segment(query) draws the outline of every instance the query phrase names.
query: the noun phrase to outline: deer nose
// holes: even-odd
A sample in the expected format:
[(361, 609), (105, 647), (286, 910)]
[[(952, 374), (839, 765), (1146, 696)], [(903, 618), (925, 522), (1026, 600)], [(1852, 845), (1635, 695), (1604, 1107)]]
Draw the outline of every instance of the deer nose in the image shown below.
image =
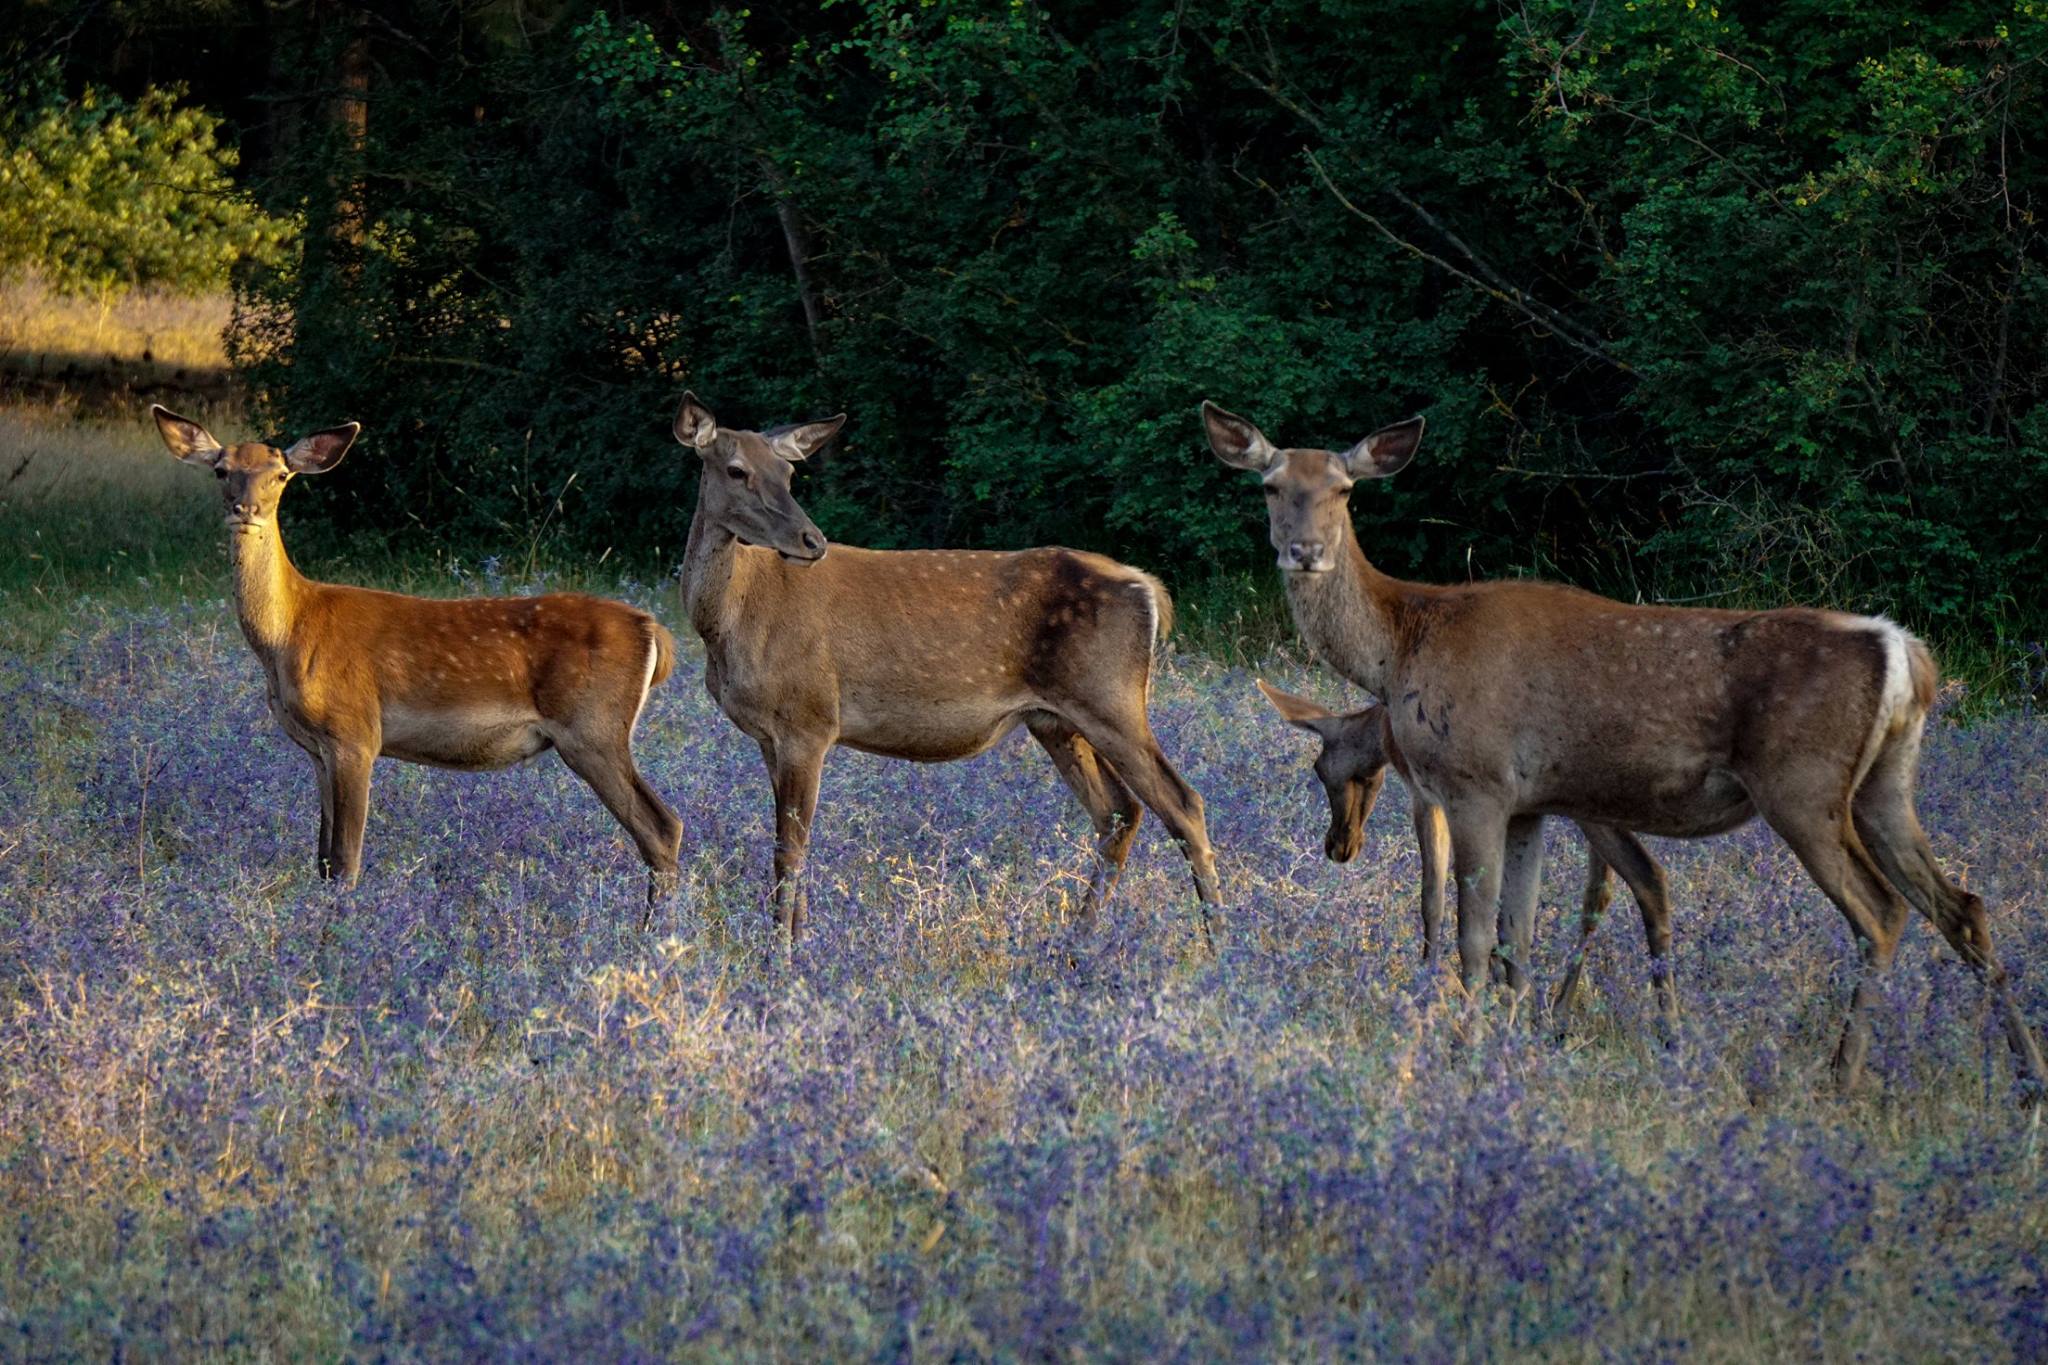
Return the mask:
[(1308, 567), (1322, 563), (1325, 546), (1322, 541), (1297, 541), (1290, 544), (1290, 551), (1299, 566)]
[(822, 552), (826, 543), (821, 533), (814, 529), (806, 529), (800, 533), (800, 541), (806, 550), (816, 552)]

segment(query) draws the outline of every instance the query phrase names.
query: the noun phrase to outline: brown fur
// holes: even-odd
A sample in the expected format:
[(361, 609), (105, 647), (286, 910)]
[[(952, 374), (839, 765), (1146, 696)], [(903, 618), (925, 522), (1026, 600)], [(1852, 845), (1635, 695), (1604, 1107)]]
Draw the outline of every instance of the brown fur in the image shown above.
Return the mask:
[(153, 412), (166, 443), (179, 458), (217, 473), (229, 521), (238, 621), (265, 671), (269, 704), (282, 729), (311, 756), (321, 781), (320, 873), (353, 884), (359, 875), (373, 760), (379, 756), (463, 770), (501, 769), (553, 746), (626, 828), (650, 870), (649, 905), (676, 876), (682, 824), (636, 771), (630, 737), (648, 691), (674, 669), (674, 638), (647, 613), (618, 602), (567, 593), (531, 598), (427, 599), (306, 579), (288, 558), (275, 520), (280, 493), (293, 475), (332, 468), (355, 436), (354, 424), (310, 437), (284, 452), (257, 442), (223, 448), (199, 426), (157, 407)]
[[(1448, 852), (1445, 813), (1417, 790), (1394, 738), (1386, 706), (1377, 702), (1343, 715), (1257, 680), (1259, 689), (1287, 722), (1317, 735), (1322, 745), (1313, 766), (1330, 806), (1331, 818), (1325, 841), (1326, 854), (1333, 862), (1348, 862), (1361, 847), (1363, 830), (1390, 765), (1410, 791), (1412, 821), (1423, 870), (1420, 898), (1425, 964), (1439, 962)], [(1634, 834), (1611, 826), (1580, 823), (1588, 845), (1588, 869), (1582, 897), (1581, 934), (1553, 1001), (1560, 1016), (1573, 996), (1582, 970), (1585, 950), (1612, 897), (1612, 872), (1619, 872), (1637, 900), (1652, 961), (1652, 980), (1660, 1005), (1660, 1021), (1669, 1038), (1678, 1010), (1669, 968), (1670, 908), (1667, 877), (1655, 858)]]
[(1835, 1062), (1844, 1085), (1854, 1085), (1868, 1045), (1868, 1011), (1913, 907), (1920, 910), (2007, 1001), (2008, 1036), (2024, 1070), (2038, 1083), (2044, 1069), (2038, 1045), (2010, 1005), (1978, 900), (1941, 875), (1912, 806), (1918, 748), (1935, 679), (1925, 648), (1888, 621), (1804, 608), (1751, 612), (1625, 604), (1538, 581), (1437, 587), (1401, 582), (1376, 571), (1357, 544), (1347, 508), (1353, 482), (1394, 474), (1411, 459), (1423, 433), (1420, 419), (1377, 431), (1347, 452), (1276, 448), (1246, 420), (1205, 404), (1211, 448), (1227, 463), (1262, 473), (1274, 543), (1298, 630), (1342, 674), (1380, 698), (1417, 792), (1445, 810), (1457, 874), (1461, 973), (1468, 989), (1484, 980), (1500, 932), (1511, 987), (1525, 987), (1543, 816), (1679, 837), (1720, 833), (1760, 813), (1792, 848), (1862, 941), (1866, 967)]
[(825, 444), (843, 418), (768, 434), (720, 428), (710, 413), (686, 396), (675, 432), (703, 458), (698, 507), (686, 555), (683, 590), (688, 615), (707, 645), (707, 685), (728, 717), (761, 745), (777, 805), (776, 915), (790, 942), (801, 932), (803, 901), (799, 880), (826, 754), (837, 744), (913, 761), (948, 761), (980, 754), (1021, 724), (1042, 744), (1098, 829), (1098, 855), (1083, 913), (1090, 917), (1115, 887), (1145, 805), (1157, 813), (1188, 856), (1202, 902), (1216, 901), (1215, 873), (1200, 798), (1176, 773), (1153, 738), (1146, 711), (1154, 646), (1171, 623), (1171, 603), (1157, 579), (1099, 555), (1053, 547), (1015, 552), (817, 550), (804, 538), (816, 531), (787, 495), (790, 464)]

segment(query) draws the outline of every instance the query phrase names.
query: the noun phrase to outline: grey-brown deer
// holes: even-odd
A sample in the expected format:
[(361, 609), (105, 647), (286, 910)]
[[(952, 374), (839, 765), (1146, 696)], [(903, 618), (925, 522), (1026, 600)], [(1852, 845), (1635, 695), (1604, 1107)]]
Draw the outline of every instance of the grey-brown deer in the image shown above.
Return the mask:
[(1357, 542), (1347, 504), (1354, 483), (1394, 475), (1412, 460), (1424, 432), (1420, 417), (1375, 431), (1346, 451), (1276, 447), (1250, 422), (1205, 402), (1201, 412), (1211, 450), (1228, 465), (1261, 475), (1273, 544), (1298, 632), (1340, 673), (1387, 705), (1389, 729), (1414, 787), (1445, 812), (1457, 878), (1460, 973), (1469, 991), (1486, 979), (1500, 925), (1510, 988), (1525, 989), (1544, 815), (1687, 838), (1726, 831), (1759, 813), (1790, 847), (1860, 940), (1863, 965), (1833, 1065), (1844, 1089), (1855, 1087), (1868, 1050), (1870, 1014), (1913, 908), (1925, 915), (1994, 992), (2025, 1083), (2037, 1094), (2044, 1076), (2040, 1047), (2011, 997), (1980, 899), (1947, 879), (1935, 859), (1913, 806), (1919, 750), (1938, 675), (1927, 649), (1885, 619), (1803, 608), (1749, 611), (1624, 604), (1564, 586), (1525, 580), (1433, 586), (1392, 579), (1372, 566)]
[[(1350, 861), (1362, 847), (1363, 831), (1391, 765), (1410, 793), (1411, 817), (1423, 869), (1420, 899), (1425, 965), (1441, 960), (1441, 924), (1450, 854), (1445, 812), (1422, 795), (1406, 772), (1383, 704), (1377, 702), (1341, 715), (1305, 698), (1254, 680), (1271, 705), (1288, 723), (1316, 735), (1321, 744), (1313, 767), (1331, 809), (1325, 840), (1326, 857), (1339, 864)], [(1678, 1008), (1670, 966), (1671, 920), (1668, 881), (1661, 865), (1635, 834), (1603, 824), (1577, 822), (1588, 846), (1588, 866), (1581, 902), (1580, 936), (1553, 998), (1553, 1013), (1561, 1020), (1577, 989), (1588, 945), (1612, 901), (1612, 874), (1618, 872), (1635, 897), (1644, 926), (1661, 1029), (1667, 1041), (1674, 1039)]]
[(963, 759), (983, 752), (1022, 724), (1041, 745), (1094, 824), (1098, 841), (1082, 917), (1090, 920), (1118, 882), (1145, 806), (1157, 815), (1188, 858), (1205, 917), (1219, 895), (1201, 799), (1169, 763), (1151, 731), (1147, 709), (1155, 648), (1170, 626), (1171, 602), (1158, 579), (1098, 555), (1056, 548), (1009, 552), (870, 550), (826, 543), (789, 494), (793, 468), (836, 435), (845, 416), (761, 432), (725, 427), (691, 395), (685, 395), (673, 424), (676, 438), (700, 457), (699, 497), (684, 563), (683, 594), (690, 621), (706, 643), (706, 684), (728, 717), (759, 744), (772, 780), (776, 811), (773, 881), (775, 915), (786, 946), (801, 934), (806, 903), (800, 880), (825, 758), (835, 744), (916, 762)]
[(320, 783), (319, 873), (352, 884), (359, 877), (373, 763), (378, 756), (462, 770), (502, 769), (553, 747), (625, 828), (649, 868), (648, 909), (677, 880), (681, 822), (641, 776), (632, 755), (632, 735), (650, 690), (674, 670), (674, 639), (651, 615), (622, 603), (570, 593), (523, 598), (428, 599), (309, 580), (286, 554), (276, 518), (280, 496), (293, 477), (334, 469), (358, 435), (357, 422), (313, 433), (282, 450), (259, 441), (224, 446), (198, 424), (156, 405), (151, 414), (172, 455), (216, 475), (227, 522), (238, 621), (265, 672), (269, 707), (284, 732), (311, 756)]

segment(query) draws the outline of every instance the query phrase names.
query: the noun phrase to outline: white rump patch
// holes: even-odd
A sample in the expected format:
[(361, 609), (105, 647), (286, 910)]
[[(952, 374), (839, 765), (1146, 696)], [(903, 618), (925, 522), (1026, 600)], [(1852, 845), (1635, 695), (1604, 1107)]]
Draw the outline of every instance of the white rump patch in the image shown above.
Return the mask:
[(628, 729), (629, 741), (637, 725), (651, 691), (654, 673), (658, 662), (659, 652), (658, 640), (651, 629), (647, 641), (647, 660), (643, 676), (643, 682), (635, 712)]
[(1911, 713), (1914, 695), (1909, 650), (1912, 637), (1901, 627), (1884, 617), (1867, 617), (1857, 621), (1856, 626), (1877, 635), (1884, 647), (1884, 671), (1877, 708), (1852, 786), (1860, 786), (1888, 737)]
[(1156, 594), (1150, 582), (1144, 579), (1139, 579), (1132, 582), (1131, 586), (1137, 589), (1143, 596), (1148, 614), (1148, 639), (1156, 646), (1159, 642), (1159, 609)]

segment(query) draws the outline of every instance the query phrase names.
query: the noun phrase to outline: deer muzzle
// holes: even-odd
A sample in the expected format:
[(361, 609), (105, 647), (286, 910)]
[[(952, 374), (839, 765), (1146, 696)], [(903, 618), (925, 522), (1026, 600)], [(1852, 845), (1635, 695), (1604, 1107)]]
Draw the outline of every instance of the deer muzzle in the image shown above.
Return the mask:
[(814, 563), (823, 558), (829, 547), (826, 538), (814, 527), (808, 527), (797, 534), (798, 549), (783, 548), (779, 551), (786, 560), (802, 564)]
[(1316, 541), (1291, 541), (1279, 558), (1279, 567), (1284, 571), (1316, 573), (1325, 572), (1333, 567), (1326, 543), (1317, 539)]

